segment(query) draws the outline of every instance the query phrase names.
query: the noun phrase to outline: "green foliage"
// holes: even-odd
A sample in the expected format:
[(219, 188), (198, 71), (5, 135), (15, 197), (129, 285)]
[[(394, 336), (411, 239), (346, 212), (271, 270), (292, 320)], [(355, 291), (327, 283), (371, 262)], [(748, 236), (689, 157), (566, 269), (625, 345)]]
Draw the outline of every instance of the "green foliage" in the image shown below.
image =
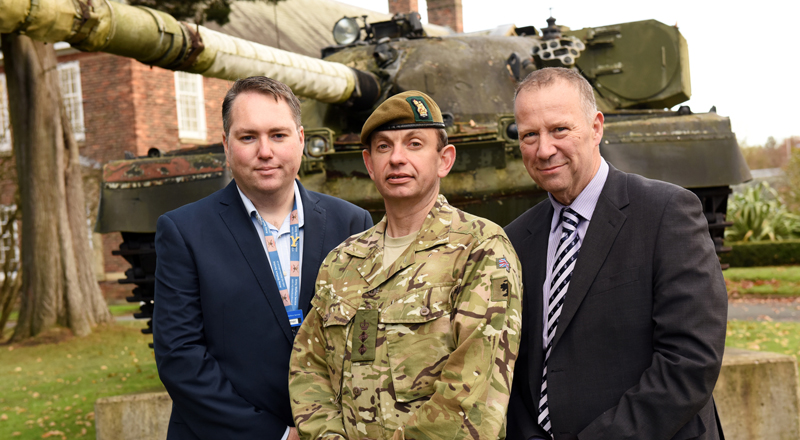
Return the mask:
[(787, 183), (782, 194), (788, 208), (795, 213), (800, 213), (800, 148), (794, 148), (788, 163), (784, 168), (786, 175)]
[(727, 219), (735, 224), (725, 230), (725, 239), (731, 241), (770, 241), (800, 238), (800, 216), (790, 212), (780, 199), (776, 190), (764, 181), (759, 184), (746, 188), (744, 192), (735, 194), (728, 204)]
[(0, 347), (0, 439), (95, 439), (94, 403), (98, 398), (131, 393), (163, 391), (163, 386), (158, 378), (152, 349), (148, 348), (149, 336), (141, 334), (142, 322), (126, 322), (99, 327), (88, 336), (81, 338), (72, 337), (68, 330), (57, 328), (25, 343)]
[[(214, 22), (220, 25), (223, 25), (229, 22), (229, 16), (232, 10), (231, 7), (233, 0), (172, 0), (168, 1), (156, 0), (129, 0), (128, 3), (134, 6), (144, 6), (165, 12), (179, 20), (190, 21), (200, 24), (207, 22)], [(286, 0), (260, 0), (267, 3), (275, 5), (280, 2)], [(254, 0), (242, 0), (245, 1), (256, 1)]]
[(766, 351), (790, 355), (800, 360), (800, 323), (790, 322), (728, 321), (725, 346), (760, 351)]
[(729, 264), (732, 267), (749, 267), (772, 266), (800, 264), (800, 240), (783, 240), (785, 241), (746, 242), (726, 243), (732, 247), (732, 251), (721, 256), (721, 262)]

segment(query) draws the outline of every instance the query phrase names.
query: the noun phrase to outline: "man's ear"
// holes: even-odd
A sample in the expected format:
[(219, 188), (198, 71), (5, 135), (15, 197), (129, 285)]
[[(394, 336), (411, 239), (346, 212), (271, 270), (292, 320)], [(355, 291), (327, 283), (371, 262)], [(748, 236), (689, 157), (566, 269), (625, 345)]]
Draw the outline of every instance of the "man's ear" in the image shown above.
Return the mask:
[(595, 145), (599, 145), (602, 139), (604, 132), (604, 126), (603, 128), (604, 121), (604, 117), (603, 113), (598, 111), (595, 116), (593, 121), (592, 128), (594, 136)]
[(439, 153), (440, 159), (438, 174), (438, 178), (443, 178), (447, 176), (451, 169), (454, 164), (456, 157), (456, 150), (453, 144), (446, 145)]
[(223, 132), (222, 135), (222, 142), (225, 155), (226, 159), (230, 158), (229, 157), (229, 153), (228, 138), (225, 132)]
[(370, 149), (365, 147), (362, 151), (362, 156), (369, 175), (372, 180), (375, 181), (371, 162), (371, 158)]

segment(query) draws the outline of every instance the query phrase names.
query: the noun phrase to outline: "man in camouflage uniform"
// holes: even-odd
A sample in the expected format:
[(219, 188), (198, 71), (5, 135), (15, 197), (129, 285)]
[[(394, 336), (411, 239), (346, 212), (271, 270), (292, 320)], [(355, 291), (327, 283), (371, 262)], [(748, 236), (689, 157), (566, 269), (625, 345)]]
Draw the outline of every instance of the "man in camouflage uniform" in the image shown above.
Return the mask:
[(294, 420), (302, 439), (496, 439), (505, 437), (505, 416), (520, 337), (521, 315), (521, 285), (518, 259), (503, 230), (495, 224), (453, 208), (439, 192), (439, 179), (447, 175), (455, 159), (455, 147), (448, 144), (439, 106), (420, 91), (401, 93), (384, 102), (366, 122), (361, 134), (367, 170), (385, 201), (386, 217), (374, 227), (345, 241), (331, 252), (321, 266), (311, 310), (295, 340), (290, 369), (290, 392)]

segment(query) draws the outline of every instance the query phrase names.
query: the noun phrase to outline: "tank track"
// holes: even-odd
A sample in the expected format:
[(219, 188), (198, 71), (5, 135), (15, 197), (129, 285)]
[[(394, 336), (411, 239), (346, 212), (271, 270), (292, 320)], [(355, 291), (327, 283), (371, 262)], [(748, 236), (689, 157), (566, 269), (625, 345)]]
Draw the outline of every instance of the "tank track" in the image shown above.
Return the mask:
[[(147, 327), (140, 330), (145, 334), (152, 334), (152, 324), (156, 261), (156, 255), (154, 242), (156, 233), (139, 233), (121, 232), (123, 240), (118, 250), (112, 251), (112, 254), (122, 256), (132, 267), (125, 271), (126, 278), (119, 280), (119, 284), (135, 284), (131, 296), (126, 297), (127, 302), (134, 303), (140, 303), (140, 312), (134, 314), (134, 319), (147, 319)], [(148, 346), (153, 347), (152, 342)]]

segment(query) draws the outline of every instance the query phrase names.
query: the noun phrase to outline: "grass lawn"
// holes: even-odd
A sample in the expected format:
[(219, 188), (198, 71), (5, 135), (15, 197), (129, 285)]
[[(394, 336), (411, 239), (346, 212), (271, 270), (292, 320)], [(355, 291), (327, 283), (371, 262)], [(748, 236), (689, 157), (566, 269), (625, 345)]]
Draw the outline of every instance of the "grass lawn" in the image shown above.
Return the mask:
[(141, 334), (140, 329), (146, 325), (143, 321), (133, 321), (98, 327), (86, 338), (74, 338), (66, 330), (54, 330), (21, 345), (0, 345), (0, 439), (33, 439), (50, 438), (54, 439), (95, 438), (94, 417), (94, 401), (101, 397), (139, 392), (160, 391), (164, 389), (157, 375), (153, 352), (147, 345), (153, 336)]
[(743, 321), (729, 321), (727, 327), (726, 346), (759, 351), (767, 351), (791, 355), (800, 361), (800, 323), (794, 322)]
[[(121, 303), (123, 304), (113, 304), (108, 306), (110, 311), (113, 316), (120, 316), (131, 315), (139, 311), (139, 304)], [(18, 312), (19, 311), (15, 310), (10, 313), (9, 317), (9, 321), (16, 321), (18, 318)]]
[(770, 267), (732, 268), (723, 271), (729, 295), (733, 297), (747, 296), (770, 297), (791, 297), (800, 296), (800, 266), (774, 266)]

